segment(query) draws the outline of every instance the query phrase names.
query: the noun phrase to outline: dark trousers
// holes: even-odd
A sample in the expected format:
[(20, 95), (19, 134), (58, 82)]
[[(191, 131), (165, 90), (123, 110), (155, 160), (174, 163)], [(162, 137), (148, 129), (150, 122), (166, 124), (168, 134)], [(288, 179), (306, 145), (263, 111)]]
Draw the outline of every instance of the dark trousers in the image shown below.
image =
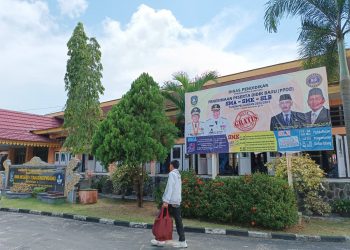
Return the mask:
[(168, 204), (170, 205), (168, 206), (170, 215), (174, 218), (176, 226), (176, 229), (179, 236), (179, 241), (185, 241), (185, 237), (183, 225), (181, 215), (181, 210), (180, 206)]

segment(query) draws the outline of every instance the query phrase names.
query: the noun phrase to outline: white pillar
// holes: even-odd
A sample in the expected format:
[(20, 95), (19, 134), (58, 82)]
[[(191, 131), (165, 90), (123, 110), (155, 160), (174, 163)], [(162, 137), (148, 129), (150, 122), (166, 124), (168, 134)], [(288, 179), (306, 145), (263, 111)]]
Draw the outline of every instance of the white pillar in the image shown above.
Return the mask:
[(191, 165), (191, 167), (192, 165), (191, 170), (195, 171), (196, 167), (196, 163), (195, 165), (196, 161), (195, 158), (198, 156), (195, 154), (191, 154), (190, 157), (190, 161), (192, 162)]
[(151, 161), (150, 164), (150, 173), (151, 171), (150, 175), (152, 176), (155, 176), (156, 174), (156, 161)]
[(212, 154), (210, 153), (208, 154), (207, 155), (207, 175), (211, 176), (212, 174)]
[(213, 179), (217, 176), (219, 164), (218, 163), (218, 154), (214, 153), (213, 152), (211, 159), (212, 163), (211, 161), (212, 173), (212, 177)]

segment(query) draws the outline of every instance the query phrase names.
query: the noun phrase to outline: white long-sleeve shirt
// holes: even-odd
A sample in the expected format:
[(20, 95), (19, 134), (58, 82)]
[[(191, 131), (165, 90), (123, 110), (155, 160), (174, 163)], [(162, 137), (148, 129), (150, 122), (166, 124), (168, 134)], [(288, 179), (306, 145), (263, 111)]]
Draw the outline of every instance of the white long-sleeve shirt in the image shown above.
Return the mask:
[(163, 202), (165, 202), (169, 204), (180, 205), (181, 201), (181, 193), (182, 189), (181, 184), (181, 176), (178, 170), (174, 168), (169, 174), (169, 175), (165, 191), (162, 198)]

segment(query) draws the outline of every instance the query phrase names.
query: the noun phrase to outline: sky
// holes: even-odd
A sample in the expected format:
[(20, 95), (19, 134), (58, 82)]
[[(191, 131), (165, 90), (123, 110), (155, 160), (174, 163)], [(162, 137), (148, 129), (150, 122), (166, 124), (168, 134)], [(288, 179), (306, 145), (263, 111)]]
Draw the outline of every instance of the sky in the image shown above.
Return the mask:
[(151, 1), (79, 0), (0, 0), (0, 108), (38, 114), (46, 114), (64, 110), (67, 96), (64, 87), (64, 78), (67, 60), (67, 43), (77, 23), (82, 22), (88, 37), (95, 37), (101, 46), (103, 70), (102, 84), (105, 88), (104, 95), (100, 97), (100, 102), (121, 98), (129, 89), (133, 81), (143, 72), (149, 73), (160, 86), (172, 78), (172, 74), (181, 71), (187, 72), (191, 78), (211, 70), (217, 71), (222, 76), (298, 59), (298, 46), (297, 41), (300, 21), (296, 19), (284, 19), (279, 26), (278, 33), (268, 33), (264, 27), (265, 0), (155, 0)]

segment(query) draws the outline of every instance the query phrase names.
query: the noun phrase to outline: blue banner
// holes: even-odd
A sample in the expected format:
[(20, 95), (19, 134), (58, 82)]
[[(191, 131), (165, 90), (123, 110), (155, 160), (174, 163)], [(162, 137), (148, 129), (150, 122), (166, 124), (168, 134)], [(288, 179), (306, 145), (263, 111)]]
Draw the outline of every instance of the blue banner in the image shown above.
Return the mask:
[(209, 153), (227, 153), (229, 149), (228, 141), (226, 137), (226, 135), (216, 135), (212, 136), (190, 137), (186, 137), (187, 153), (191, 154), (196, 153), (196, 154)]
[(326, 127), (314, 127), (308, 128), (294, 129), (274, 131), (277, 141), (277, 147), (279, 152), (292, 151), (310, 151), (329, 150), (333, 150), (332, 129), (328, 126)]

